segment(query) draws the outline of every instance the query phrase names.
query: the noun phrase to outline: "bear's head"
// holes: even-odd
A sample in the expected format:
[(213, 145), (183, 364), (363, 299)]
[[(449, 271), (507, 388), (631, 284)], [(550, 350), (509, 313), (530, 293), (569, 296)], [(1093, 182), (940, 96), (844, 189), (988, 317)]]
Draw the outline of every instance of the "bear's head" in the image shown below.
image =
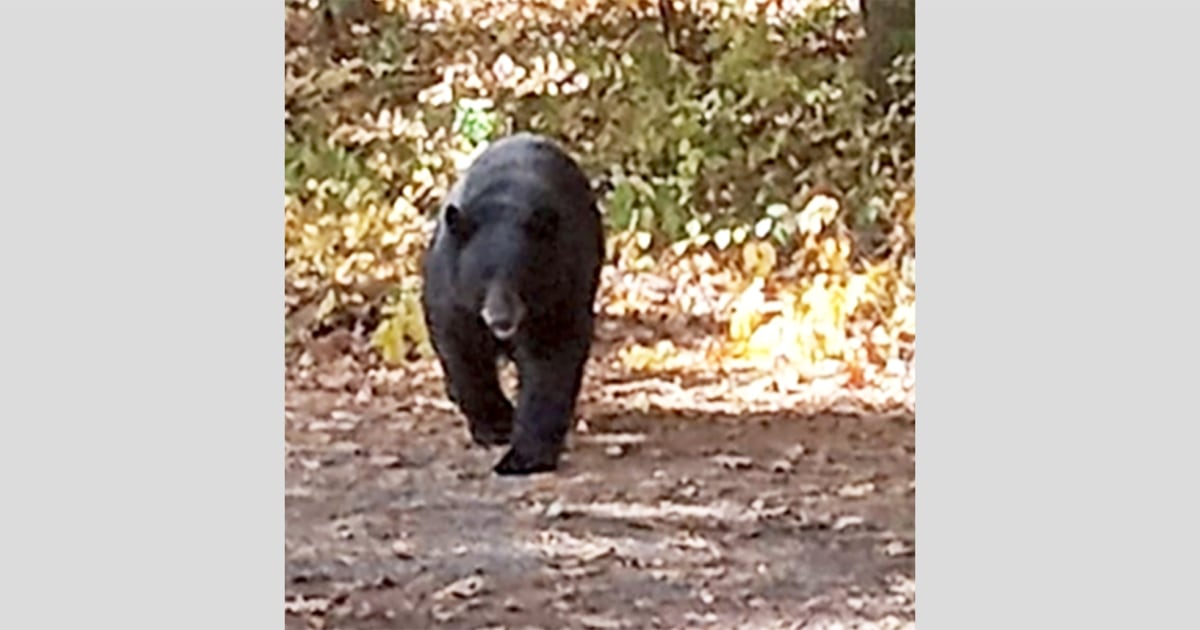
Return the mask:
[(466, 208), (450, 202), (444, 209), (444, 225), (458, 252), (455, 276), (456, 302), (479, 315), (495, 337), (503, 342), (513, 338), (527, 320), (531, 309), (539, 306), (538, 299), (554, 295), (546, 286), (553, 284), (557, 265), (557, 245), (558, 216), (553, 210), (543, 207), (496, 203)]

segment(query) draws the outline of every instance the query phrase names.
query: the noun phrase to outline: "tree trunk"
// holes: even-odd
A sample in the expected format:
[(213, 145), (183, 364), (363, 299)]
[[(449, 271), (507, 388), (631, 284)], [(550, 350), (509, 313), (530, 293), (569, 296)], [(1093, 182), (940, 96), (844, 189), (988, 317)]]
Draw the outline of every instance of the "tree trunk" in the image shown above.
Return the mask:
[(862, 65), (865, 80), (881, 99), (888, 100), (893, 96), (886, 80), (891, 62), (897, 54), (915, 51), (915, 0), (861, 0), (860, 4), (866, 35), (863, 42)]

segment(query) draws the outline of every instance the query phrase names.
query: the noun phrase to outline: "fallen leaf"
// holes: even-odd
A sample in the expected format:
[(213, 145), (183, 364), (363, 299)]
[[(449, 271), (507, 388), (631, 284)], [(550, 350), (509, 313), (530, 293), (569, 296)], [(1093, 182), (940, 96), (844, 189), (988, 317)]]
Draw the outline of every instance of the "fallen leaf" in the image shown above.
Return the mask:
[(319, 385), (326, 389), (338, 391), (342, 390), (354, 380), (355, 376), (347, 372), (337, 371), (339, 372), (317, 372), (316, 379)]
[(853, 515), (846, 515), (838, 518), (831, 528), (835, 531), (841, 531), (853, 527), (860, 526), (865, 523), (864, 517)]
[(434, 598), (439, 600), (447, 598), (451, 596), (463, 599), (473, 598), (481, 593), (484, 587), (483, 577), (476, 575), (471, 576), (458, 580), (444, 587), (435, 594)]
[(862, 498), (875, 490), (875, 484), (870, 482), (855, 484), (849, 484), (841, 487), (837, 492), (838, 496), (846, 498)]
[(337, 423), (349, 423), (350, 426), (354, 426), (361, 421), (361, 417), (356, 413), (340, 409), (337, 409), (330, 412), (329, 416), (331, 420)]
[(579, 558), (580, 561), (586, 563), (593, 562), (604, 557), (614, 554), (616, 550), (614, 546), (608, 545), (606, 546), (597, 546), (580, 553)]
[(891, 557), (906, 556), (910, 556), (914, 554), (915, 550), (913, 546), (902, 541), (894, 540), (885, 545), (883, 552), (887, 555)]
[(395, 556), (402, 559), (410, 559), (414, 557), (414, 553), (413, 546), (408, 541), (402, 540), (396, 540), (391, 544), (391, 549)]
[(857, 361), (851, 361), (846, 364), (847, 377), (844, 385), (852, 389), (860, 389), (866, 387), (868, 383), (865, 366)]
[(753, 461), (751, 458), (743, 456), (721, 454), (713, 457), (713, 462), (722, 467), (732, 470), (748, 468), (752, 465)]
[(792, 463), (785, 459), (779, 459), (773, 461), (770, 466), (772, 472), (784, 474), (793, 472), (794, 468)]
[(441, 604), (436, 604), (431, 608), (430, 613), (434, 620), (440, 623), (446, 623), (454, 619), (466, 611), (467, 607), (465, 603), (461, 603), (453, 606), (445, 606)]
[(580, 624), (591, 630), (618, 630), (624, 626), (620, 621), (607, 617), (596, 615), (584, 615), (579, 618)]
[(289, 614), (297, 614), (320, 615), (324, 614), (330, 607), (332, 602), (329, 598), (316, 596), (317, 597), (307, 597), (303, 595), (298, 595), (290, 599), (285, 599), (285, 612)]
[(384, 468), (392, 468), (401, 467), (404, 463), (402, 458), (394, 455), (375, 455), (368, 458), (368, 463), (373, 466)]

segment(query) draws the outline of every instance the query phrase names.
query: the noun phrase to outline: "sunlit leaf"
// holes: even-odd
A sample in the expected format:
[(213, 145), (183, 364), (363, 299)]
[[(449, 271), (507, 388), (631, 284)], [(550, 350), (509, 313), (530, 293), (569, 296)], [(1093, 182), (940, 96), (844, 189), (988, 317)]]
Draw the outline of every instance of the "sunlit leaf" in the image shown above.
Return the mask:
[(731, 242), (732, 238), (732, 234), (730, 228), (722, 228), (713, 235), (713, 241), (719, 250), (725, 250)]

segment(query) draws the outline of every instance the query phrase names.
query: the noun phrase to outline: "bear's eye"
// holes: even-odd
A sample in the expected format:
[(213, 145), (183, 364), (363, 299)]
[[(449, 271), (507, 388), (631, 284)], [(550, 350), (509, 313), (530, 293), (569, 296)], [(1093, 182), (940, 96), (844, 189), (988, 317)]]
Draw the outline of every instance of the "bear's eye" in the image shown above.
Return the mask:
[(553, 210), (543, 207), (539, 207), (529, 214), (525, 222), (525, 227), (529, 234), (536, 238), (543, 239), (552, 238), (557, 230), (557, 222), (558, 216)]
[(450, 232), (457, 240), (462, 241), (468, 240), (473, 230), (472, 223), (467, 215), (456, 204), (449, 204), (445, 207), (444, 214), (444, 220)]

